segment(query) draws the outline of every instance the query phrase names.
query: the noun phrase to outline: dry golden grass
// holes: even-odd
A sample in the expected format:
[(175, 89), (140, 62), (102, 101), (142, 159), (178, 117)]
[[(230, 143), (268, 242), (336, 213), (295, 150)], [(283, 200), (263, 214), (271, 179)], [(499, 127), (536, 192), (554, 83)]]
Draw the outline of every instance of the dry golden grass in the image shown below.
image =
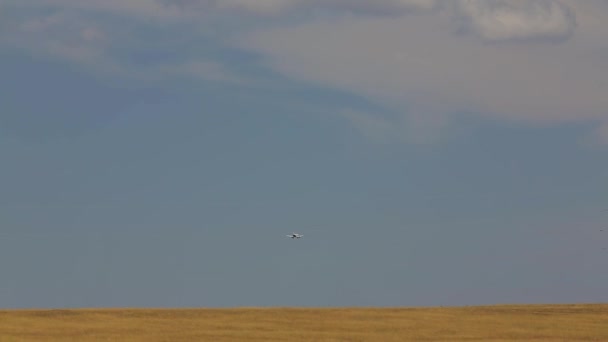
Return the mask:
[(530, 305), (488, 306), (452, 308), (330, 308), (326, 309), (288, 308), (190, 309), (90, 309), (68, 310), (0, 310), (0, 341), (235, 341), (455, 341), (608, 341), (608, 304), (590, 304), (586, 305)]

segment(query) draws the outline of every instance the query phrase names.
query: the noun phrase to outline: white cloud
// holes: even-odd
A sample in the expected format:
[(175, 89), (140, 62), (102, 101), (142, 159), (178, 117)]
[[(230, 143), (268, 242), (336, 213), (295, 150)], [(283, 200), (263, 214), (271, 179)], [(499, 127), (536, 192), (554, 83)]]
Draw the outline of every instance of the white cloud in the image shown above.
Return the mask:
[[(158, 25), (177, 30), (176, 35), (195, 42), (197, 38), (225, 39), (224, 32), (236, 33), (235, 46), (259, 53), (267, 66), (289, 77), (357, 94), (383, 106), (387, 113), (402, 113), (401, 117), (390, 117), (353, 111), (341, 113), (354, 125), (371, 137), (426, 142), (438, 140), (465, 111), (493, 120), (510, 120), (538, 124), (578, 122), (608, 122), (608, 0), (376, 0), (115, 0), (93, 1), (69, 0), (5, 0), (1, 3), (24, 13), (21, 20), (13, 16), (3, 32), (2, 43), (89, 66), (105, 73), (151, 80), (161, 80), (167, 77), (191, 77), (217, 81), (243, 83), (243, 79), (231, 72), (225, 64), (193, 54), (205, 44), (183, 50), (178, 62), (143, 66), (126, 64), (111, 53), (118, 48), (134, 50), (159, 38), (152, 35), (135, 39), (132, 31), (119, 24), (138, 18), (146, 25)], [(264, 23), (264, 29), (248, 33), (237, 28), (255, 21)], [(122, 16), (123, 21), (102, 21), (109, 16), (94, 16), (98, 11)], [(318, 13), (355, 13), (359, 15), (309, 15)], [(228, 42), (214, 40), (214, 46), (223, 46)], [(220, 34), (208, 33), (234, 26)], [(297, 13), (298, 24), (288, 22)], [(37, 11), (51, 7), (56, 11)], [(275, 18), (281, 25), (271, 26)], [(548, 41), (560, 44), (543, 44)]]
[[(246, 80), (228, 70), (222, 63), (195, 56), (183, 55), (178, 61), (141, 64), (128, 62), (116, 56), (113, 50), (121, 49), (127, 54), (150, 42), (136, 40), (132, 31), (125, 31), (93, 16), (84, 15), (78, 11), (64, 9), (41, 14), (27, 15), (11, 18), (9, 25), (10, 29), (0, 36), (0, 46), (11, 48), (82, 66), (103, 77), (119, 77), (124, 80), (160, 81), (175, 77), (197, 79), (236, 84), (244, 84)], [(137, 4), (144, 4), (139, 0), (131, 0), (123, 3), (111, 1), (88, 5), (79, 2), (74, 8), (98, 11), (108, 11), (129, 9), (135, 10)], [(72, 4), (72, 0), (50, 0), (42, 5), (40, 1), (40, 7)], [(37, 2), (30, 0), (25, 0), (21, 5), (32, 6)]]
[(196, 9), (209, 11), (210, 9), (221, 10), (240, 10), (256, 14), (269, 15), (275, 15), (296, 10), (329, 10), (344, 11), (373, 14), (382, 14), (401, 13), (405, 11), (431, 10), (437, 7), (438, 0), (376, 0), (372, 1), (366, 0), (258, 0), (254, 1), (248, 0), (161, 0), (165, 5), (177, 7), (188, 10)]
[(414, 11), (428, 11), (436, 8), (438, 4), (438, 0), (378, 0), (374, 1), (360, 0), (299, 0), (301, 7), (322, 8), (340, 10), (371, 14), (402, 14), (403, 12)]
[[(576, 39), (569, 39), (559, 44), (484, 44), (466, 36), (453, 34), (453, 13), (442, 12), (427, 16), (389, 17), (368, 18), (350, 17), (335, 20), (319, 20), (287, 28), (267, 29), (247, 35), (238, 40), (237, 45), (256, 51), (266, 58), (267, 65), (290, 77), (353, 92), (393, 110), (402, 112), (406, 121), (411, 121), (414, 114), (420, 126), (430, 126), (440, 117), (447, 117), (449, 121), (457, 120), (461, 112), (472, 112), (487, 118), (543, 124), (604, 120), (608, 118), (608, 61), (600, 52), (608, 50), (608, 41), (598, 39), (597, 29), (582, 22), (578, 23)], [(521, 22), (511, 22), (516, 27), (510, 30), (503, 27), (504, 34), (494, 33), (494, 39), (521, 38), (525, 36), (539, 38), (539, 24), (531, 24), (522, 29)], [(608, 23), (596, 20), (595, 24), (605, 29)], [(602, 14), (594, 13), (597, 18), (606, 18), (607, 10)]]
[(114, 0), (92, 1), (70, 0), (4, 0), (5, 4), (27, 8), (40, 8), (73, 9), (91, 11), (102, 11), (131, 16), (168, 19), (181, 19), (195, 15), (211, 14), (216, 11), (226, 11), (238, 10), (255, 14), (274, 15), (293, 10), (314, 9), (328, 9), (344, 11), (355, 11), (365, 13), (386, 13), (417, 10), (430, 10), (436, 7), (438, 0), (296, 0), (161, 0)]
[(101, 12), (107, 12), (137, 17), (160, 18), (171, 18), (182, 17), (183, 13), (177, 8), (167, 6), (156, 0), (114, 0), (92, 1), (70, 0), (4, 0), (3, 4), (9, 6), (27, 9), (46, 8), (51, 8), (63, 11), (74, 10)]
[(569, 7), (555, 0), (460, 0), (457, 5), (458, 13), (462, 17), (463, 29), (472, 32), (487, 41), (493, 42), (509, 40), (545, 39), (560, 40), (569, 37), (574, 30), (576, 25), (575, 14)]
[(255, 1), (239, 0), (218, 0), (216, 3), (217, 8), (233, 10), (233, 9), (249, 11), (260, 14), (277, 14), (289, 9), (297, 5), (297, 0), (259, 0)]
[(37, 16), (21, 20), (13, 19), (8, 23), (12, 29), (1, 37), (0, 42), (5, 46), (22, 49), (37, 54), (41, 54), (82, 64), (98, 63), (108, 42), (105, 32), (94, 23), (88, 23), (76, 16), (63, 12), (58, 12), (42, 16)]
[[(5, 0), (1, 3), (20, 15), (12, 18), (9, 27), (0, 38), (0, 44), (94, 68), (104, 74), (150, 79), (161, 79), (170, 75), (228, 82), (244, 83), (244, 79), (227, 70), (221, 63), (196, 57), (187, 58), (188, 51), (184, 51), (184, 61), (180, 62), (142, 67), (135, 65), (128, 65), (113, 56), (110, 50), (119, 46), (123, 49), (134, 50), (150, 41), (138, 41), (132, 30), (122, 30), (130, 18), (140, 20), (148, 25), (188, 24), (181, 26), (182, 34), (195, 39), (212, 33), (204, 33), (209, 26), (205, 21), (216, 23), (222, 20), (216, 14), (237, 12), (264, 15), (276, 15), (289, 11), (324, 8), (343, 11), (358, 11), (374, 13), (382, 13), (397, 10), (422, 10), (434, 8), (436, 0), (379, 0), (372, 3), (364, 0), (215, 0), (115, 0), (93, 1), (69, 0)], [(116, 15), (122, 18), (114, 22), (104, 19), (99, 13)], [(222, 18), (228, 21), (236, 19), (228, 14)], [(124, 44), (130, 40), (133, 44)]]

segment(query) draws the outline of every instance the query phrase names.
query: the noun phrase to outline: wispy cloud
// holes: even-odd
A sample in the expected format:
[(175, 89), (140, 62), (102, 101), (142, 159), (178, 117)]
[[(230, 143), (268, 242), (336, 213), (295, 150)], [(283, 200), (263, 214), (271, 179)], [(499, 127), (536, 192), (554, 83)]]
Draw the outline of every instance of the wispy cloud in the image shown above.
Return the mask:
[(379, 143), (398, 143), (402, 142), (418, 144), (426, 144), (435, 143), (441, 140), (446, 134), (446, 130), (448, 125), (448, 121), (446, 117), (441, 115), (428, 115), (431, 113), (411, 113), (406, 116), (389, 117), (359, 110), (349, 109), (344, 109), (338, 113), (343, 117), (366, 137), (372, 141)]
[(137, 18), (155, 18), (160, 19), (179, 18), (184, 16), (183, 11), (172, 6), (168, 6), (159, 1), (153, 0), (115, 0), (93, 1), (65, 0), (4, 0), (2, 4), (8, 6), (25, 10), (38, 10), (42, 9), (51, 10), (71, 11), (98, 12), (102, 12), (115, 14)]
[(55, 12), (50, 14), (31, 16), (14, 17), (7, 20), (10, 30), (5, 30), (0, 39), (0, 43), (6, 47), (24, 50), (36, 54), (76, 63), (99, 67), (103, 64), (104, 52), (110, 43), (104, 31), (94, 23), (88, 23), (79, 16), (65, 12)]
[(515, 0), (460, 0), (457, 5), (457, 14), (460, 18), (463, 31), (470, 32), (488, 42), (495, 42), (515, 40), (530, 40), (534, 39), (541, 40), (559, 41), (567, 38), (573, 33), (576, 26), (576, 20), (575, 13), (568, 7), (560, 2), (549, 0), (529, 0), (525, 1)]
[[(163, 38), (164, 42), (155, 41), (153, 36), (140, 34), (128, 24), (129, 18), (149, 15), (155, 18), (161, 18), (166, 6), (161, 4), (150, 5), (151, 1), (99, 2), (85, 4), (81, 2), (66, 0), (52, 0), (47, 2), (25, 1), (12, 9), (13, 16), (5, 22), (8, 28), (0, 37), (0, 43), (7, 48), (17, 49), (30, 53), (80, 65), (100, 75), (138, 80), (157, 81), (173, 77), (189, 78), (232, 83), (241, 83), (245, 80), (231, 71), (219, 61), (185, 50), (175, 60), (144, 63), (137, 62), (123, 57), (135, 54), (153, 45), (166, 48), (175, 46), (171, 39), (178, 41), (184, 33), (168, 24), (172, 35)], [(105, 12), (119, 13), (121, 18), (98, 16), (94, 13)], [(163, 55), (166, 51), (147, 51), (151, 55)], [(194, 28), (189, 34), (196, 36)], [(141, 41), (143, 35), (149, 41)], [(147, 24), (148, 29), (155, 25)], [(38, 11), (49, 8), (54, 10)], [(178, 12), (167, 11), (176, 15)]]
[(372, 14), (391, 14), (396, 12), (424, 10), (430, 10), (436, 8), (440, 0), (378, 0), (374, 1), (360, 0), (259, 0), (255, 1), (245, 0), (116, 0), (94, 1), (62, 0), (4, 0), (5, 4), (22, 8), (57, 8), (87, 11), (108, 12), (123, 15), (161, 19), (183, 19), (187, 17), (215, 14), (222, 11), (240, 11), (260, 15), (275, 15), (297, 10), (312, 10), (319, 9), (343, 11), (349, 11)]
[[(366, 98), (394, 113), (403, 113), (399, 119), (387, 119), (381, 116), (352, 112), (343, 114), (367, 136), (409, 136), (408, 141), (436, 141), (463, 112), (494, 120), (513, 120), (534, 124), (556, 124), (574, 122), (608, 122), (608, 61), (605, 57), (608, 50), (608, 3), (603, 0), (528, 0), (377, 0), (118, 0), (96, 1), (64, 0), (3, 0), (0, 5), (9, 11), (0, 40), (0, 44), (79, 64), (103, 74), (147, 80), (161, 80), (173, 77), (187, 77), (217, 82), (254, 84), (255, 80), (246, 77), (232, 64), (221, 59), (216, 51), (227, 48), (235, 48), (254, 53), (261, 58), (260, 68), (266, 68), (294, 79), (350, 92)], [(140, 51), (147, 46), (161, 55), (170, 53), (179, 57), (144, 62), (127, 57)]]
[[(460, 113), (465, 112), (492, 119), (513, 120), (535, 124), (554, 124), (581, 121), (608, 121), (608, 82), (608, 62), (597, 52), (608, 47), (608, 43), (593, 39), (598, 29), (581, 20), (574, 27), (568, 13), (576, 13), (577, 5), (568, 2), (538, 1), (534, 7), (531, 0), (526, 6), (509, 7), (509, 20), (485, 20), (483, 16), (496, 17), (491, 14), (469, 13), (470, 16), (482, 16), (474, 19), (476, 36), (495, 41), (511, 41), (512, 44), (486, 44), (474, 38), (453, 33), (459, 29), (454, 24), (453, 16), (462, 14), (448, 9), (435, 15), (377, 18), (363, 18), (351, 17), (329, 20), (322, 19), (286, 28), (266, 29), (249, 35), (239, 40), (240, 46), (252, 49), (265, 56), (269, 67), (295, 78), (356, 93), (394, 110), (402, 111), (406, 121), (410, 120), (412, 112), (416, 113), (418, 122), (447, 115), (451, 121), (458, 120)], [(542, 44), (547, 40), (561, 36), (561, 44)], [(508, 2), (493, 2), (497, 6), (487, 9), (496, 11)], [(572, 30), (577, 30), (577, 40), (569, 39)], [(607, 19), (608, 10), (598, 14)], [(594, 10), (600, 11), (599, 3)], [(525, 45), (516, 43), (526, 40)]]
[(237, 10), (246, 11), (254, 14), (275, 15), (291, 11), (314, 10), (323, 10), (346, 11), (365, 14), (390, 14), (401, 13), (409, 11), (430, 10), (436, 8), (439, 2), (436, 0), (377, 0), (373, 1), (363, 0), (259, 0), (255, 1), (245, 0), (162, 0), (163, 4), (189, 10), (193, 9), (206, 10)]

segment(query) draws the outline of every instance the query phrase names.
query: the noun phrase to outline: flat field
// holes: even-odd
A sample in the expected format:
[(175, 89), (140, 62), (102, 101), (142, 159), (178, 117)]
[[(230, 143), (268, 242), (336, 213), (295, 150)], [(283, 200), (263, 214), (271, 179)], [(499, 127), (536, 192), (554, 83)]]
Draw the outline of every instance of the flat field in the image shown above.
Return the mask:
[(0, 341), (235, 341), (486, 341), (608, 341), (608, 304), (580, 304), (576, 305), (523, 305), (417, 308), (240, 308), (230, 309), (116, 309), (0, 310)]

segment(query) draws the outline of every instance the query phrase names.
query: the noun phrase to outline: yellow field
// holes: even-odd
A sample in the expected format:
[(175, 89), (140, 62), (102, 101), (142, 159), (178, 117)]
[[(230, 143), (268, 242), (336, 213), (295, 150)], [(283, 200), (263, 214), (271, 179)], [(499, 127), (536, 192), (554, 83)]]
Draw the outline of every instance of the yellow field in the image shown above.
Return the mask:
[(449, 341), (509, 341), (516, 340), (539, 341), (608, 341), (608, 304), (591, 304), (587, 305), (532, 305), (488, 306), (449, 308), (334, 308), (324, 309), (290, 308), (188, 309), (90, 309), (68, 310), (0, 310), (0, 341), (223, 341)]

